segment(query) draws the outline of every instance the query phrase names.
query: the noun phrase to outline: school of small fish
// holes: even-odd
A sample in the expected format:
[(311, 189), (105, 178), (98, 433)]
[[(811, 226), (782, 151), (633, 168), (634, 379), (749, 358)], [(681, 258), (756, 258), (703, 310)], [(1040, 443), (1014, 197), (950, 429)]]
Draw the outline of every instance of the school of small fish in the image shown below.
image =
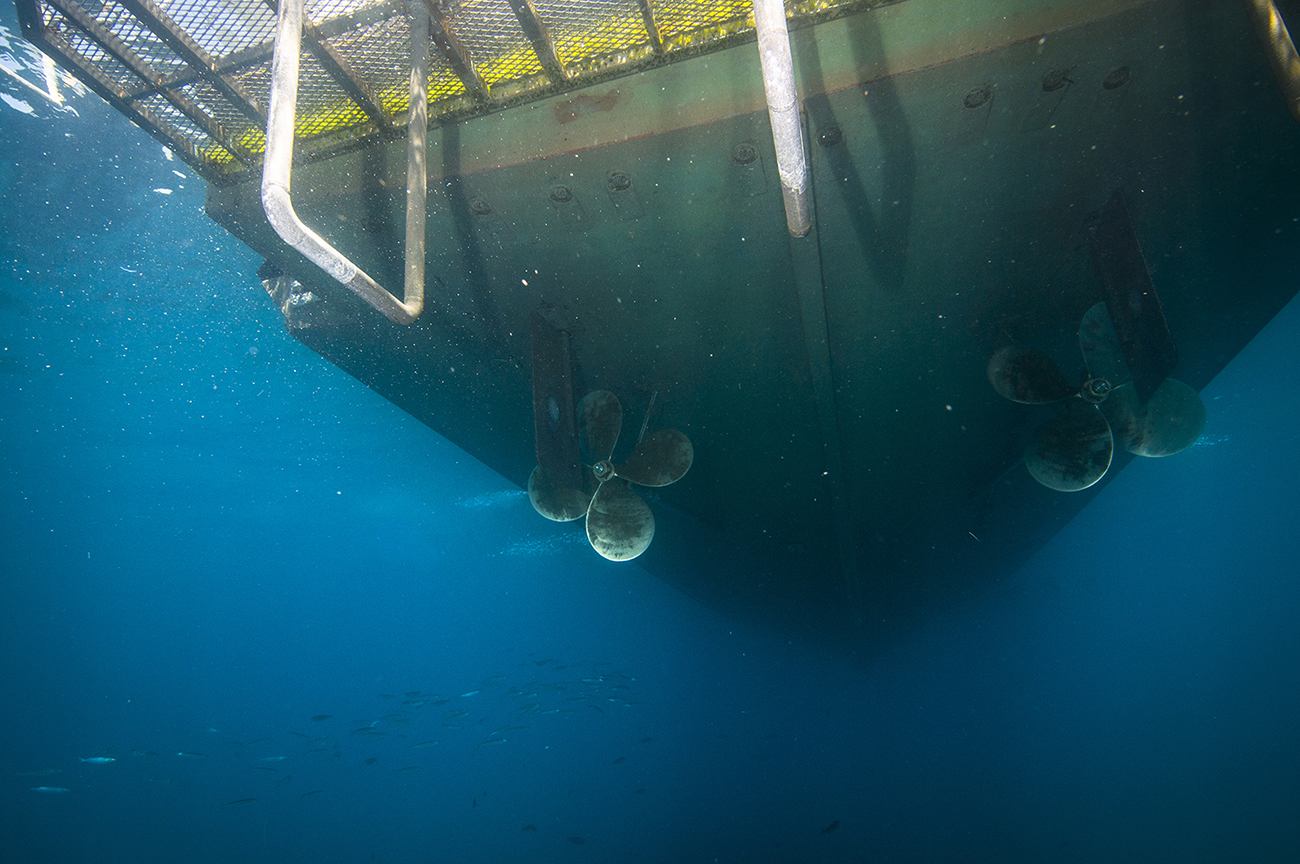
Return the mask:
[[(130, 770), (143, 782), (166, 785), (182, 763), (240, 765), (248, 773), (247, 794), (224, 802), (221, 807), (232, 810), (255, 807), (271, 797), (308, 801), (328, 796), (326, 787), (292, 792), (294, 772), (321, 777), (320, 766), (348, 761), (391, 773), (396, 783), (438, 782), (441, 753), (455, 747), (489, 756), (490, 751), (545, 744), (552, 724), (636, 708), (635, 677), (617, 671), (613, 663), (562, 662), (551, 657), (520, 662), (513, 674), (491, 672), (475, 684), (445, 687), (436, 692), (419, 690), (377, 694), (377, 716), (346, 722), (333, 713), (304, 714), (305, 725), (313, 734), (295, 729), (250, 741), (223, 740), (214, 726), (194, 730), (205, 742), (194, 750), (159, 751), (105, 747), (99, 752), (75, 758), (84, 771)], [(74, 794), (75, 782), (67, 786), (45, 785), (27, 787), (33, 793), (52, 796)], [(21, 778), (53, 777), (65, 773), (64, 767), (15, 772)], [(573, 844), (585, 844), (586, 838), (574, 834), (565, 838)], [(611, 770), (628, 760), (621, 755), (611, 761)], [(648, 745), (654, 740), (647, 736), (629, 747)], [(531, 823), (521, 830), (533, 834), (539, 829)], [(120, 768), (124, 759), (131, 768)]]

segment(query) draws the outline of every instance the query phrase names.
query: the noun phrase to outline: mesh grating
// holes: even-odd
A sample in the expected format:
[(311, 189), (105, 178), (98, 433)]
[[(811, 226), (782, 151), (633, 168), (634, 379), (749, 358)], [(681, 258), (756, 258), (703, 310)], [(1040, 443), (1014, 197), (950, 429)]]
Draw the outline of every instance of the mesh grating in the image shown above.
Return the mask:
[(245, 114), (233, 107), (225, 97), (218, 93), (208, 81), (201, 79), (178, 89), (179, 93), (202, 108), (207, 116), (211, 117), (224, 128), (233, 141), (241, 133), (248, 128), (256, 128)]
[(308, 53), (303, 53), (300, 69), (298, 107), (295, 127), (296, 135), (306, 138), (335, 130), (367, 123), (368, 117), (362, 109), (350, 100), (314, 57)]
[(222, 57), (251, 47), (273, 39), (276, 14), (260, 0), (162, 0), (158, 0), (158, 5), (170, 19), (211, 57)]
[(271, 61), (269, 55), (264, 61), (244, 66), (231, 72), (229, 78), (238, 85), (243, 91), (260, 100), (264, 105), (269, 103), (269, 97), (271, 85)]
[[(142, 8), (158, 10), (157, 20), (136, 17), (120, 0), (16, 0), (30, 39), (129, 115), (138, 109), (156, 136), (175, 142), (175, 150), (209, 180), (243, 177), (266, 143), (259, 115), (269, 102), (277, 0), (153, 0)], [(531, 0), (551, 44), (535, 48), (508, 0), (432, 0), (451, 39), (445, 51), (431, 44), (428, 86), (432, 118), (469, 116), (639, 70), (650, 64), (724, 47), (753, 29), (751, 0), (648, 0), (662, 44), (653, 44), (638, 0)], [(405, 115), (409, 106), (409, 31), (406, 0), (306, 0), (306, 18), (340, 63), (322, 66), (309, 43), (303, 49), (296, 128), (299, 146), (306, 156), (329, 153), (367, 138)], [(792, 24), (820, 20), (902, 0), (786, 0)], [(557, 56), (566, 80), (552, 82), (538, 57), (539, 53)], [(194, 53), (202, 62), (193, 68), (185, 59)], [(376, 117), (358, 102), (377, 105)], [(483, 99), (475, 74), (488, 86)]]
[[(464, 83), (458, 78), (445, 60), (430, 63), (429, 100), (433, 103), (464, 95), (467, 91)], [(403, 94), (403, 111), (409, 101), (409, 94)]]
[(448, 11), (448, 20), (450, 27), (464, 43), (480, 74), (489, 85), (496, 84), (542, 73), (542, 67), (507, 0), (473, 0)]
[(384, 0), (309, 0), (305, 9), (307, 16), (314, 22), (321, 22), (353, 14), (369, 8), (378, 7), (385, 5)]
[(132, 14), (116, 3), (105, 3), (94, 9), (86, 9), (101, 26), (121, 40), (130, 51), (159, 75), (166, 76), (187, 67), (185, 62), (179, 57), (154, 33), (134, 18)]
[(120, 89), (130, 89), (141, 83), (141, 79), (125, 65), (89, 37), (63, 19), (55, 22), (54, 29), (62, 37), (69, 47), (93, 66), (106, 78)]
[(753, 29), (752, 0), (722, 0), (718, 3), (707, 0), (667, 0), (656, 5), (656, 12), (662, 36), (667, 43), (682, 42), (684, 37), (697, 31), (715, 28), (730, 22), (734, 27), (727, 29), (728, 33)]
[(593, 58), (604, 58), (650, 44), (639, 7), (635, 0), (543, 0), (536, 5), (539, 16), (550, 27), (560, 59), (567, 65), (583, 63)]
[(198, 152), (210, 159), (224, 163), (235, 163), (235, 158), (227, 149), (211, 138), (196, 124), (187, 117), (161, 95), (156, 94), (141, 101), (140, 105), (169, 125), (193, 145)]
[(390, 114), (406, 111), (409, 101), (409, 24), (405, 17), (394, 17), (351, 31), (329, 40), (329, 44), (345, 59), (361, 80), (369, 82), (375, 97)]

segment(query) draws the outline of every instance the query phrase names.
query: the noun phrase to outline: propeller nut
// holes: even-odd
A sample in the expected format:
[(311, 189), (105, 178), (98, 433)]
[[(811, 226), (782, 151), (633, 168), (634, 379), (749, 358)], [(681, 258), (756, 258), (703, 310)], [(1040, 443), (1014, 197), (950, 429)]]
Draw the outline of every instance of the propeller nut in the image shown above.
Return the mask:
[(1107, 398), (1111, 388), (1109, 381), (1104, 378), (1092, 378), (1084, 382), (1079, 395), (1086, 401), (1094, 405), (1099, 404)]

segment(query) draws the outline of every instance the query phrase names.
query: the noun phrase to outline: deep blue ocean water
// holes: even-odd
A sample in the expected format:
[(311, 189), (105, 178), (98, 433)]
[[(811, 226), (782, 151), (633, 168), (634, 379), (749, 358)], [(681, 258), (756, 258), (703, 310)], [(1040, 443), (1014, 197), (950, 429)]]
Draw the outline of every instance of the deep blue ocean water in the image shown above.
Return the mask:
[(260, 260), (203, 216), (203, 184), (149, 138), (91, 97), (58, 111), (9, 82), (0, 112), (0, 774), (0, 861), (47, 862), (1204, 862), (1300, 860), (1300, 470), (1299, 303), (1292, 303), (1203, 393), (1210, 416), (1202, 442), (1176, 459), (1135, 461), (994, 596), (932, 616), (872, 657), (839, 654), (721, 618), (636, 568), (598, 560), (577, 528), (540, 521), (522, 492), (291, 339), (253, 274)]

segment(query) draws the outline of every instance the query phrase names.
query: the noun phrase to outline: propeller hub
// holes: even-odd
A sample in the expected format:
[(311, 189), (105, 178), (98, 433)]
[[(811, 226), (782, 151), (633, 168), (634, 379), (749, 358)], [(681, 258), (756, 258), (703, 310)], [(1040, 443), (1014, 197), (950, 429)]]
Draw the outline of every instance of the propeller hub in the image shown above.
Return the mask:
[(1079, 396), (1091, 404), (1097, 405), (1105, 401), (1111, 390), (1110, 382), (1104, 378), (1090, 378), (1082, 385)]
[(603, 460), (594, 464), (591, 469), (597, 480), (603, 483), (616, 475), (612, 463), (608, 460)]

